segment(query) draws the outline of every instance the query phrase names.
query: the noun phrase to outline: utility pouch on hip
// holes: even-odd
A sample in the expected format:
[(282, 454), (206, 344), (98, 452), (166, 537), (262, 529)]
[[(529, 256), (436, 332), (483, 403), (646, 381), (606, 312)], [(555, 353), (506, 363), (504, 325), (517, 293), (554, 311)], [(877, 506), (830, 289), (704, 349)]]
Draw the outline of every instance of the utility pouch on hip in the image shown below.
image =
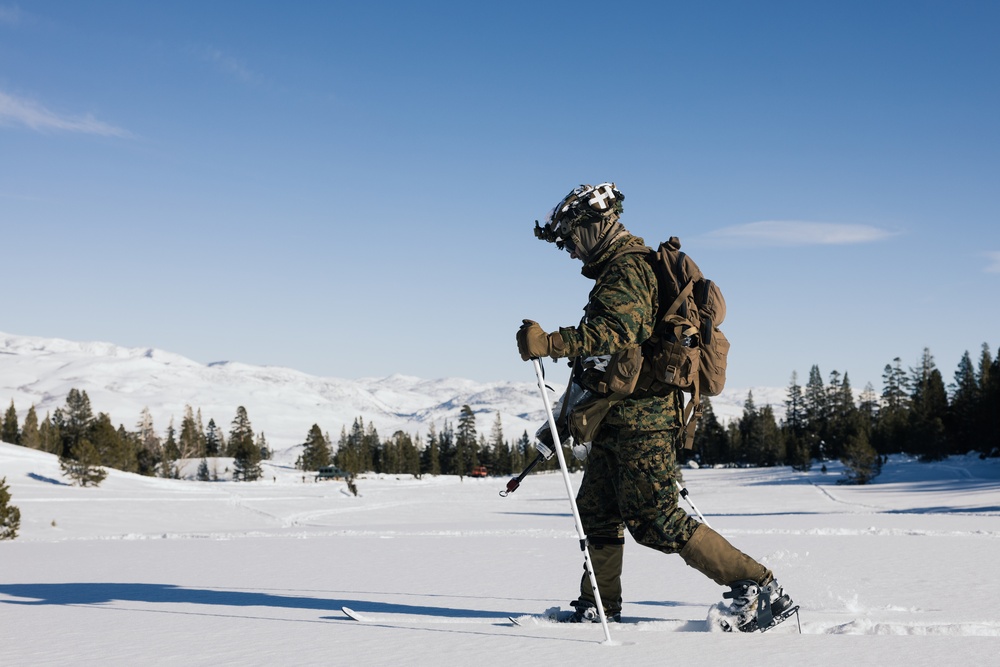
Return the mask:
[(603, 420), (612, 407), (631, 395), (637, 387), (643, 363), (643, 354), (640, 346), (636, 346), (616, 353), (608, 360), (607, 367), (596, 384), (596, 390), (600, 397), (583, 401), (572, 409), (568, 417), (570, 433), (577, 443), (588, 443), (592, 442)]
[(606, 370), (597, 387), (599, 393), (607, 396), (613, 400), (620, 400), (632, 394), (636, 387), (639, 379), (639, 374), (643, 364), (643, 356), (641, 347), (637, 346), (616, 353), (611, 357)]
[(602, 422), (612, 406), (612, 401), (605, 397), (601, 397), (574, 407), (569, 416), (569, 430), (575, 442), (588, 443), (593, 441)]

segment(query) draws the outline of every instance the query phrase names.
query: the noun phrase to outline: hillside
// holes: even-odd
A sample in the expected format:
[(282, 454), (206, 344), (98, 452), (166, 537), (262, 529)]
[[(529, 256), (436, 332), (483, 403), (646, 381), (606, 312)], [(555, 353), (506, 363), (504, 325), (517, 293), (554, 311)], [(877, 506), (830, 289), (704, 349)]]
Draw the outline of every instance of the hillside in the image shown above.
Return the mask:
[[(40, 418), (64, 405), (70, 388), (86, 391), (95, 412), (107, 412), (115, 423), (133, 430), (143, 408), (148, 406), (158, 432), (164, 433), (171, 419), (179, 426), (186, 404), (201, 412), (205, 424), (212, 418), (225, 431), (240, 405), (246, 408), (255, 432), (264, 432), (271, 447), (280, 452), (301, 443), (315, 422), (336, 441), (341, 431), (359, 417), (374, 424), (384, 438), (397, 430), (425, 436), (433, 424), (439, 430), (446, 421), (456, 425), (461, 407), (467, 403), (476, 414), (478, 432), (488, 435), (498, 412), (506, 438), (513, 441), (526, 430), (532, 434), (545, 417), (531, 367), (525, 364), (525, 382), (480, 383), (458, 378), (424, 379), (400, 375), (377, 378), (346, 379), (314, 376), (297, 370), (227, 361), (202, 364), (176, 354), (151, 348), (127, 348), (104, 342), (77, 342), (0, 333), (0, 410), (13, 401), (21, 422), (32, 404)], [(712, 402), (717, 415), (724, 420), (740, 416), (748, 388), (730, 388)], [(785, 389), (754, 387), (756, 405), (771, 404), (781, 416)], [(554, 385), (561, 392), (565, 375)]]

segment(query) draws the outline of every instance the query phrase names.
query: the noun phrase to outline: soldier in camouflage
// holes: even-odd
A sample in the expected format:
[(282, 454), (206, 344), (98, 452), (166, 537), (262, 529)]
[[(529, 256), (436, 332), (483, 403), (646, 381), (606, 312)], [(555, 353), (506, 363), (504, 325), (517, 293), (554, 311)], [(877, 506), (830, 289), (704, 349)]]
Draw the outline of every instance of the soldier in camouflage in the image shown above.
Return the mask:
[[(679, 390), (671, 387), (654, 395), (626, 390), (605, 401), (603, 420), (584, 437), (593, 437), (577, 502), (607, 619), (619, 621), (622, 602), (621, 578), (625, 527), (639, 544), (670, 554), (679, 553), (686, 563), (722, 585), (730, 585), (736, 593), (755, 587), (769, 592), (776, 612), (792, 605), (774, 581), (771, 571), (731, 545), (722, 536), (681, 510), (675, 478), (679, 475), (674, 454), (683, 399)], [(642, 238), (631, 235), (619, 221), (624, 197), (612, 182), (595, 186), (581, 185), (560, 201), (541, 225), (536, 222), (535, 234), (583, 261), (582, 274), (595, 281), (580, 325), (546, 333), (536, 322), (526, 319), (517, 333), (518, 350), (523, 360), (544, 357), (572, 359), (573, 377), (592, 397), (608, 396), (607, 375), (623, 352), (636, 349), (652, 334), (659, 303), (656, 277), (647, 258), (650, 252)], [(585, 572), (571, 622), (599, 621), (589, 576)], [(734, 600), (733, 611), (737, 614), (757, 605), (757, 594)], [(573, 410), (585, 410), (587, 405), (577, 405)]]

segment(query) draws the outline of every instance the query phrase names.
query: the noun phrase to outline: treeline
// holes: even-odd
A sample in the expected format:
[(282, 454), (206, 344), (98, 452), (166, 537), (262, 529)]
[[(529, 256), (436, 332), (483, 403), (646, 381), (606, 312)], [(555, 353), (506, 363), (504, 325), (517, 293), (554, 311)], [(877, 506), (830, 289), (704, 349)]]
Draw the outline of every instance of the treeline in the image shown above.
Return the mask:
[(925, 349), (918, 365), (905, 371), (898, 357), (884, 367), (880, 394), (869, 384), (855, 397), (847, 372), (833, 371), (825, 383), (818, 367), (813, 365), (805, 386), (800, 385), (794, 372), (787, 390), (784, 420), (777, 421), (771, 406), (756, 407), (752, 394), (748, 394), (742, 417), (722, 427), (706, 398), (703, 404), (704, 413), (697, 430), (693, 449), (686, 455), (703, 464), (745, 464), (763, 466), (787, 464), (799, 469), (809, 469), (814, 461), (842, 460), (848, 468), (848, 481), (862, 484), (877, 476), (887, 455), (901, 453), (913, 455), (925, 461), (938, 460), (950, 455), (977, 452), (984, 456), (1000, 456), (1000, 355), (994, 359), (985, 343), (976, 364), (967, 351), (957, 366), (952, 383), (946, 385), (930, 351)]
[[(180, 461), (201, 459), (196, 479), (207, 481), (230, 475), (235, 481), (254, 481), (262, 475), (260, 463), (273, 455), (263, 433), (255, 435), (245, 407), (238, 407), (227, 434), (212, 418), (204, 427), (200, 410), (186, 406), (179, 430), (171, 422), (162, 438), (156, 433), (148, 407), (144, 409), (134, 430), (114, 426), (108, 413), (94, 413), (86, 391), (71, 389), (63, 406), (39, 419), (33, 404), (20, 425), (13, 400), (0, 423), (0, 440), (56, 454), (65, 475), (82, 486), (97, 485), (106, 477), (106, 467), (151, 476), (178, 478)], [(382, 441), (374, 425), (357, 418), (349, 431), (345, 426), (335, 449), (329, 437), (315, 423), (306, 435), (296, 467), (309, 472), (333, 464), (352, 474), (367, 472), (398, 474), (440, 474), (469, 475), (475, 467), (485, 466), (491, 474), (508, 474), (523, 467), (528, 456), (535, 454), (526, 431), (516, 443), (505, 441), (498, 413), (489, 436), (478, 435), (474, 411), (467, 405), (462, 408), (456, 429), (447, 421), (440, 433), (432, 426), (426, 439), (399, 431)], [(217, 457), (233, 457), (233, 469), (220, 472), (208, 461)], [(539, 469), (553, 468), (554, 459)]]
[[(804, 387), (793, 372), (786, 394), (784, 419), (778, 420), (771, 405), (757, 406), (749, 393), (741, 417), (723, 426), (705, 397), (692, 450), (681, 450), (681, 460), (693, 459), (703, 465), (731, 464), (761, 466), (788, 465), (807, 471), (815, 461), (842, 460), (847, 466), (849, 482), (865, 483), (877, 475), (887, 454), (907, 453), (928, 461), (975, 451), (985, 456), (1000, 456), (1000, 354), (994, 359), (985, 343), (976, 363), (967, 351), (958, 364), (952, 382), (947, 385), (929, 350), (925, 349), (918, 365), (904, 370), (898, 357), (885, 366), (880, 394), (869, 384), (857, 395), (846, 372), (832, 371), (825, 381), (816, 365), (812, 367)], [(255, 435), (245, 408), (238, 407), (227, 434), (212, 419), (203, 427), (201, 413), (186, 405), (179, 430), (171, 422), (163, 439), (156, 434), (148, 408), (143, 410), (135, 430), (115, 427), (106, 412), (94, 415), (86, 392), (72, 388), (63, 407), (39, 420), (33, 405), (20, 426), (13, 401), (0, 424), (1, 440), (57, 454), (64, 472), (82, 485), (100, 483), (107, 467), (147, 475), (178, 477), (178, 461), (202, 458), (196, 478), (203, 480), (219, 479), (219, 471), (208, 466), (208, 458), (233, 457), (233, 469), (222, 471), (238, 481), (253, 481), (261, 476), (260, 462), (272, 456), (263, 433)], [(482, 465), (494, 476), (520, 472), (537, 454), (526, 430), (515, 442), (505, 439), (498, 413), (488, 435), (478, 433), (475, 412), (464, 404), (456, 426), (447, 421), (439, 431), (433, 424), (425, 437), (397, 431), (383, 441), (374, 425), (358, 417), (350, 428), (344, 427), (335, 445), (316, 423), (306, 434), (297, 467), (308, 472), (333, 464), (352, 475), (367, 472), (394, 474), (468, 475)], [(538, 470), (554, 469), (558, 465), (555, 457), (537, 466)], [(565, 457), (571, 470), (582, 466), (573, 456)]]
[[(383, 441), (372, 423), (365, 424), (362, 418), (356, 419), (350, 429), (343, 428), (334, 448), (329, 435), (324, 435), (318, 425), (313, 425), (296, 466), (304, 470), (314, 470), (332, 464), (353, 475), (363, 472), (394, 474), (467, 476), (477, 467), (485, 467), (491, 475), (508, 475), (522, 470), (536, 455), (532, 440), (525, 431), (516, 442), (505, 439), (499, 413), (495, 417), (488, 436), (478, 432), (475, 414), (468, 405), (463, 405), (456, 426), (446, 421), (440, 432), (433, 424), (425, 438), (398, 431)], [(540, 470), (554, 469), (559, 465), (554, 458), (536, 467)], [(571, 469), (579, 466), (574, 458)]]
[(207, 458), (225, 456), (234, 458), (232, 479), (251, 481), (261, 476), (260, 461), (271, 456), (264, 433), (255, 435), (245, 408), (238, 407), (227, 437), (212, 418), (204, 427), (200, 411), (186, 406), (180, 429), (175, 428), (172, 419), (163, 439), (156, 434), (148, 408), (144, 408), (135, 430), (127, 430), (121, 424), (116, 428), (107, 412), (94, 414), (87, 392), (70, 389), (65, 405), (39, 419), (34, 406), (29, 408), (23, 424), (19, 424), (13, 400), (0, 423), (0, 440), (58, 455), (63, 473), (82, 486), (97, 485), (106, 477), (106, 467), (151, 476), (174, 478), (179, 476), (178, 462), (184, 459), (203, 459), (198, 471), (199, 480), (219, 479), (219, 471), (209, 469)]

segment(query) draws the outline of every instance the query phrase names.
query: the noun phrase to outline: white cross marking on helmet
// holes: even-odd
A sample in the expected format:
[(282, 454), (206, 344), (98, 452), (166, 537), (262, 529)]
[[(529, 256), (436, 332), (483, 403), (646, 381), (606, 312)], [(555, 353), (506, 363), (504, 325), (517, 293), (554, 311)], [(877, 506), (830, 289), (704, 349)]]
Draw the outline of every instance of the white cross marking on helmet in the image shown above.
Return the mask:
[(594, 190), (594, 196), (588, 200), (588, 204), (592, 207), (598, 210), (606, 210), (610, 207), (609, 200), (612, 201), (616, 200), (613, 190), (610, 186), (605, 185), (598, 190)]

